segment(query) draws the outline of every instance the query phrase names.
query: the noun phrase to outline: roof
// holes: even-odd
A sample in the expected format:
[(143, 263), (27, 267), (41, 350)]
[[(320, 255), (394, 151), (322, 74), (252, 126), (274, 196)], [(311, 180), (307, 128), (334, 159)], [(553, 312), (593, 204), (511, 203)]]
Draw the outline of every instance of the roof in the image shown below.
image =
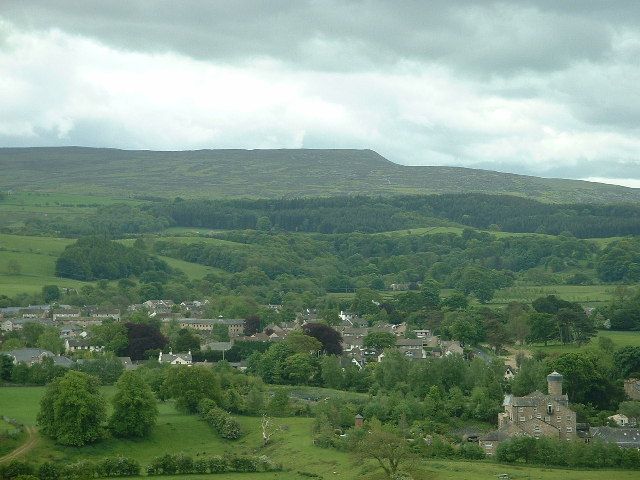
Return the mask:
[(537, 406), (553, 401), (564, 403), (568, 402), (568, 397), (566, 394), (559, 396), (546, 395), (537, 390), (523, 397), (518, 397), (511, 395), (505, 395), (503, 403), (504, 406), (511, 405), (516, 407)]
[(210, 342), (203, 345), (203, 349), (206, 349), (216, 351), (225, 351), (230, 350), (233, 346), (233, 342)]
[(199, 324), (208, 323), (212, 324), (235, 325), (245, 325), (245, 319), (203, 319), (183, 318), (176, 320), (180, 323), (191, 324)]
[(482, 436), (480, 440), (489, 441), (503, 441), (507, 440), (511, 438), (505, 425), (503, 427), (497, 430), (491, 431)]
[(590, 433), (593, 438), (597, 438), (607, 443), (614, 443), (623, 448), (640, 448), (640, 429), (636, 428), (615, 428), (606, 426), (604, 427), (593, 427), (590, 429)]
[(171, 353), (167, 354), (162, 353), (161, 355), (161, 359), (162, 363), (170, 363), (179, 358), (187, 362), (191, 363), (192, 361), (192, 355), (189, 351), (188, 353), (179, 353), (175, 354)]
[(563, 376), (559, 373), (557, 371), (553, 371), (552, 373), (547, 376), (547, 380), (552, 381), (561, 381), (563, 380)]
[(71, 366), (74, 363), (69, 358), (59, 355), (55, 355), (50, 351), (44, 349), (34, 348), (24, 348), (0, 353), (11, 356), (16, 364), (22, 362), (29, 364), (41, 361), (44, 357), (52, 358), (55, 365), (67, 367)]

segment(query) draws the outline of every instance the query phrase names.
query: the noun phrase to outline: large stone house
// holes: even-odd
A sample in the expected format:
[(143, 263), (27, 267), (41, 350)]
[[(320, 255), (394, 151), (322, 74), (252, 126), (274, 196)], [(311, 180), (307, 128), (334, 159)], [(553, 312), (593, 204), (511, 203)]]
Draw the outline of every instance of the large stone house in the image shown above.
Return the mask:
[(570, 409), (568, 396), (562, 393), (563, 376), (555, 371), (547, 376), (548, 388), (548, 394), (537, 391), (522, 397), (506, 395), (503, 403), (504, 411), (498, 415), (498, 430), (490, 433), (479, 439), (479, 443), (487, 455), (494, 455), (499, 443), (510, 438), (521, 436), (527, 436), (538, 438), (545, 436), (568, 440), (576, 439), (576, 413)]
[(212, 331), (214, 325), (224, 325), (228, 327), (229, 335), (232, 337), (243, 335), (245, 326), (245, 319), (198, 319), (182, 318), (177, 320), (181, 328), (189, 328), (201, 331)]

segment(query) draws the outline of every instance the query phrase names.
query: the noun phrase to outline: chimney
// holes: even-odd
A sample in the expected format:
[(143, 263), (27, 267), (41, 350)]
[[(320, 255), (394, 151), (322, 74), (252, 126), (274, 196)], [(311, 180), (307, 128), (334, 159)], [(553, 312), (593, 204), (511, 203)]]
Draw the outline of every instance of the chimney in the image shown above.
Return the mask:
[(355, 428), (361, 428), (363, 425), (364, 417), (358, 414), (358, 415), (355, 416), (355, 420), (354, 424)]
[(552, 373), (547, 376), (548, 388), (548, 394), (554, 397), (562, 396), (562, 388), (563, 376), (554, 370)]

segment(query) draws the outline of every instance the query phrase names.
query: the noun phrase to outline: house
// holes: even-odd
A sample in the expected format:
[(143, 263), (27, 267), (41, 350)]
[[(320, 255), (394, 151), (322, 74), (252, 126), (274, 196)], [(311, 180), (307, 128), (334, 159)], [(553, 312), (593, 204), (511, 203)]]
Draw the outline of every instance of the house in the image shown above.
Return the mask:
[(456, 354), (461, 355), (465, 352), (459, 341), (440, 341), (443, 355), (449, 355)]
[(417, 330), (413, 330), (413, 331), (417, 338), (425, 338), (430, 337), (432, 336), (431, 331), (432, 330), (424, 329), (421, 329)]
[(55, 321), (67, 319), (72, 318), (79, 318), (81, 315), (81, 311), (78, 309), (63, 309), (53, 313), (52, 318)]
[(193, 365), (191, 350), (187, 353), (179, 353), (173, 354), (171, 350), (168, 354), (164, 354), (160, 351), (158, 361), (160, 363), (167, 363), (171, 365)]
[(224, 352), (230, 350), (233, 346), (233, 342), (208, 342), (202, 346), (202, 350), (219, 351)]
[(616, 424), (617, 426), (622, 427), (628, 426), (630, 422), (630, 420), (626, 415), (620, 414), (616, 414), (611, 416), (607, 417), (608, 420)]
[(9, 332), (22, 329), (22, 323), (20, 323), (15, 320), (7, 319), (8, 320), (3, 320), (0, 324), (0, 330), (5, 332)]
[(624, 389), (627, 397), (632, 400), (640, 400), (640, 379), (634, 378), (629, 378), (624, 381)]
[(116, 357), (118, 358), (122, 364), (125, 370), (132, 370), (136, 369), (139, 365), (134, 364), (131, 358), (129, 357)]
[(606, 443), (614, 443), (621, 448), (629, 448), (640, 449), (640, 429), (636, 428), (622, 428), (603, 426), (605, 427), (592, 427), (589, 431), (591, 438), (600, 440)]
[(93, 318), (108, 319), (108, 318), (119, 321), (121, 318), (120, 311), (116, 309), (103, 309), (98, 308), (89, 310), (89, 317)]
[(102, 352), (105, 346), (97, 345), (88, 338), (66, 338), (64, 344), (65, 342), (65, 351), (68, 353), (79, 351)]
[(212, 331), (215, 324), (216, 325), (224, 325), (228, 327), (229, 335), (232, 337), (243, 335), (245, 326), (245, 319), (225, 319), (221, 318), (217, 319), (198, 319), (182, 318), (177, 320), (181, 328), (190, 328), (201, 331)]
[(515, 377), (516, 371), (511, 365), (506, 364), (505, 367), (504, 379), (505, 381), (509, 381), (513, 379)]
[(416, 360), (426, 358), (426, 355), (423, 349), (423, 339), (397, 339), (396, 346), (400, 352), (404, 354), (408, 358), (412, 360)]
[(36, 363), (40, 363), (43, 359), (48, 358), (53, 359), (54, 364), (59, 366), (70, 367), (73, 363), (69, 358), (55, 354), (47, 350), (36, 348), (23, 348), (1, 353), (7, 355), (12, 358), (14, 364), (24, 363), (30, 366)]
[(506, 439), (521, 436), (527, 436), (538, 438), (543, 436), (569, 440), (576, 439), (576, 414), (569, 406), (568, 396), (562, 393), (563, 376), (555, 371), (547, 376), (548, 394), (537, 391), (522, 397), (516, 397), (512, 395), (506, 395), (503, 403), (504, 411), (498, 415), (498, 430), (479, 438), (479, 444), (484, 450), (486, 455), (493, 455), (498, 444)]

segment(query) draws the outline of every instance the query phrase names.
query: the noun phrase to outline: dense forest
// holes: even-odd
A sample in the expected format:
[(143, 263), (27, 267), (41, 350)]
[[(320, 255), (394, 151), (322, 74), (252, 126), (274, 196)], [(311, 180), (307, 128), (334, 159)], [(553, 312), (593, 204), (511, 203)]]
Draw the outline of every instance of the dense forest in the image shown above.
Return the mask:
[(493, 229), (511, 232), (558, 234), (568, 232), (579, 238), (619, 236), (640, 233), (640, 207), (633, 205), (549, 204), (514, 196), (478, 194), (443, 194), (423, 196), (369, 197), (364, 196), (302, 199), (258, 200), (180, 200), (156, 207), (157, 214), (171, 219), (176, 225), (222, 229), (270, 229), (324, 233), (377, 232), (438, 225), (459, 224), (482, 229)]
[(168, 265), (155, 257), (151, 256), (137, 248), (131, 248), (103, 237), (92, 236), (82, 238), (65, 249), (56, 262), (56, 276), (82, 280), (94, 280), (126, 278), (130, 276), (143, 274), (155, 276), (164, 275), (169, 271)]
[(541, 233), (553, 235), (568, 233), (579, 238), (620, 236), (640, 234), (640, 205), (551, 204), (514, 196), (478, 194), (444, 194), (440, 195), (411, 195), (388, 197), (356, 196), (267, 200), (187, 200), (178, 198), (173, 201), (150, 199), (138, 206), (119, 204), (98, 207), (94, 214), (73, 218), (53, 215), (28, 218), (21, 230), (12, 233), (40, 234), (44, 232), (72, 236), (99, 234), (122, 235), (161, 231), (169, 226), (175, 226), (230, 230), (253, 229), (272, 231), (323, 233), (373, 233), (405, 229), (440, 226), (467, 226), (481, 229), (520, 233)]

